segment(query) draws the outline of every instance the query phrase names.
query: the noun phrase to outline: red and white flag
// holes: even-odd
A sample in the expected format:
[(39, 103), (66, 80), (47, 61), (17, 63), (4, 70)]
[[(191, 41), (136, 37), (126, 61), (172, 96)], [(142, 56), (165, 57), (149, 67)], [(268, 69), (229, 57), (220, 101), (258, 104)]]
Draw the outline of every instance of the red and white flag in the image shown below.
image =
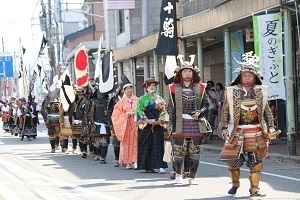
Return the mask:
[(86, 86), (88, 83), (88, 59), (86, 46), (85, 44), (82, 46), (76, 51), (74, 61), (76, 80), (78, 87), (82, 86)]

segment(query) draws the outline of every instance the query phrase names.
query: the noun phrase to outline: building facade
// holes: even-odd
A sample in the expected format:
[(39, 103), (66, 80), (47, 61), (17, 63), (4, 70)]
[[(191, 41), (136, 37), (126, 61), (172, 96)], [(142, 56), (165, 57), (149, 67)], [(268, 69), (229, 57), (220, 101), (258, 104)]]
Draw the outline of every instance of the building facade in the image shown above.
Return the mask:
[[(186, 60), (191, 53), (196, 55), (195, 63), (201, 71), (200, 74), (203, 82), (210, 80), (214, 81), (215, 83), (220, 82), (228, 86), (231, 80), (231, 76), (232, 70), (230, 60), (231, 51), (230, 46), (230, 33), (241, 33), (244, 45), (244, 52), (254, 51), (254, 43), (246, 40), (247, 34), (245, 33), (253, 28), (253, 23), (252, 16), (259, 13), (276, 12), (283, 12), (284, 42), (284, 75), (289, 78), (284, 81), (287, 89), (287, 96), (286, 100), (277, 100), (274, 102), (278, 110), (278, 128), (282, 130), (281, 138), (285, 138), (290, 142), (299, 138), (298, 127), (298, 104), (300, 104), (300, 100), (297, 83), (300, 76), (299, 67), (298, 34), (297, 17), (296, 17), (299, 1), (281, 0), (212, 0), (208, 1), (196, 0), (191, 1), (185, 0), (180, 0), (177, 4), (177, 15), (179, 20), (177, 23), (179, 42), (179, 53), (184, 55)], [(118, 69), (118, 77), (119, 81), (122, 74), (126, 75), (135, 87), (135, 91), (136, 95), (140, 96), (144, 94), (144, 90), (139, 87), (147, 77), (153, 76), (160, 81), (159, 90), (160, 94), (166, 99), (168, 98), (168, 91), (167, 86), (163, 84), (165, 56), (156, 56), (155, 51), (159, 35), (161, 0), (135, 0), (135, 5), (134, 9), (130, 9), (108, 10), (106, 6), (109, 0), (103, 0), (101, 10), (96, 13), (104, 16), (103, 21), (94, 21), (91, 25), (96, 27), (83, 34), (73, 33), (76, 39), (72, 40), (67, 35), (65, 38), (65, 46), (71, 52), (80, 42), (89, 41), (98, 41), (99, 36), (94, 35), (100, 33), (104, 34), (104, 45), (106, 48), (113, 47), (115, 65)], [(293, 147), (290, 153), (293, 154)], [(70, 45), (73, 41), (75, 45)], [(293, 145), (292, 142), (287, 145)]]

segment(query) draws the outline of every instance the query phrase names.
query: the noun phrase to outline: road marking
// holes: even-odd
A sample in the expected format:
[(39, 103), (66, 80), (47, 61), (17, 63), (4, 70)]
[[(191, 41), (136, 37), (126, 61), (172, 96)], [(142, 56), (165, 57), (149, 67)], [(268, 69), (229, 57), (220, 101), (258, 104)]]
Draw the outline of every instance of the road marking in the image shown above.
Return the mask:
[[(10, 178), (16, 182), (17, 182), (21, 181), (17, 178), (24, 179), (20, 178), (23, 174), (23, 176), (38, 178), (52, 183), (52, 185), (67, 187), (69, 187), (79, 192), (81, 192), (88, 196), (101, 197), (101, 199), (116, 200), (120, 200), (122, 199), (118, 198), (99, 192), (95, 192), (89, 189), (73, 184), (43, 175), (39, 173), (29, 171), (15, 165), (6, 161), (6, 160), (0, 158), (0, 167), (3, 165), (2, 170), (8, 174), (6, 175), (10, 176)], [(51, 200), (55, 197), (51, 196), (44, 191), (43, 191), (36, 187), (32, 185), (29, 186), (36, 191), (33, 192), (43, 197), (44, 199)], [(16, 177), (17, 176), (18, 178), (12, 176), (13, 173)], [(20, 173), (20, 177), (16, 175)]]
[(20, 198), (12, 191), (7, 187), (4, 184), (0, 183), (0, 192), (1, 196), (2, 196), (7, 200), (23, 200)]
[[(282, 176), (282, 175), (275, 174), (264, 172), (261, 173), (267, 175), (281, 178), (289, 180), (292, 180), (300, 182), (300, 179), (286, 176)], [(227, 166), (213, 163), (206, 162), (200, 161), (200, 163), (214, 166), (222, 167), (227, 169)], [(240, 168), (243, 171), (248, 171), (248, 172), (251, 170)]]

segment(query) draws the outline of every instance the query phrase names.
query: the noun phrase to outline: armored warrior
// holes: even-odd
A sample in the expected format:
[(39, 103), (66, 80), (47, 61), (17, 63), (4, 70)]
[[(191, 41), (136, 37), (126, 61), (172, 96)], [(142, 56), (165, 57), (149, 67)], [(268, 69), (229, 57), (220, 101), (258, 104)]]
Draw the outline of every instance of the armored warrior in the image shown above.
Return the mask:
[[(15, 121), (17, 121), (16, 112), (18, 107), (17, 103), (16, 98), (12, 97), (11, 98), (8, 104), (9, 105), (8, 114), (8, 122), (9, 130), (11, 133), (12, 136), (14, 133), (13, 129), (17, 126), (14, 124), (18, 122)], [(18, 127), (17, 128), (18, 130)]]
[(94, 96), (98, 93), (96, 92), (98, 89), (98, 85), (96, 85), (95, 81), (90, 81), (87, 93), (87, 100), (84, 107), (84, 116), (82, 120), (82, 123), (83, 129), (81, 133), (80, 141), (79, 143), (82, 155), (82, 158), (86, 158), (87, 156), (87, 146), (89, 145), (90, 156), (96, 160), (98, 160), (99, 159), (95, 157), (94, 151), (94, 147), (93, 147), (89, 137), (90, 131), (90, 121), (89, 116), (88, 114), (91, 109), (91, 103), (94, 98), (98, 98)]
[(68, 111), (64, 111), (62, 104), (60, 104), (59, 107), (59, 121), (61, 133), (61, 137), (63, 138), (62, 151), (62, 152), (67, 154), (69, 153), (68, 148), (68, 138), (73, 135), (72, 132), (71, 125), (72, 121), (71, 123), (69, 116), (69, 112)]
[(21, 140), (25, 139), (24, 138), (25, 135), (29, 141), (33, 138), (32, 137), (36, 136), (36, 128), (35, 130), (33, 123), (33, 119), (37, 116), (34, 116), (32, 112), (32, 108), (26, 100), (25, 98), (21, 98), (20, 101), (20, 106), (17, 112), (17, 116), (19, 117), (20, 123), (19, 125), (21, 130), (22, 135)]
[(181, 183), (182, 176), (181, 175), (184, 157), (190, 157), (189, 170), (189, 184), (197, 184), (194, 179), (196, 175), (202, 150), (202, 139), (207, 131), (205, 118), (203, 117), (208, 107), (208, 102), (205, 93), (205, 89), (206, 85), (200, 82), (199, 72), (197, 68), (193, 66), (194, 56), (189, 56), (192, 58), (190, 62), (183, 62), (182, 57), (179, 57), (181, 62), (181, 66), (175, 76), (173, 84), (169, 85), (170, 99), (168, 109), (170, 117), (170, 129), (173, 146), (173, 162), (176, 173), (175, 183)]
[(73, 151), (72, 151), (74, 154), (77, 148), (78, 139), (80, 139), (82, 130), (83, 128), (82, 124), (82, 120), (84, 116), (84, 107), (87, 100), (87, 97), (85, 96), (83, 88), (78, 88), (76, 92), (76, 96), (75, 100), (71, 105), (69, 111), (69, 119), (71, 123), (72, 133), (73, 133), (72, 137)]
[(111, 135), (109, 126), (108, 125), (108, 121), (107, 108), (109, 99), (108, 95), (106, 95), (100, 94), (99, 90), (98, 90), (93, 94), (98, 97), (93, 99), (91, 102), (90, 109), (88, 115), (90, 122), (90, 133), (89, 135), (91, 139), (92, 144), (93, 144), (95, 156), (99, 158), (101, 164), (105, 164), (106, 163), (106, 159), (108, 148), (108, 146), (110, 142), (110, 135)]
[(32, 126), (32, 130), (34, 134), (33, 137), (33, 139), (36, 139), (37, 135), (37, 125), (39, 124), (38, 113), (39, 113), (41, 108), (40, 107), (36, 101), (35, 103), (35, 96), (30, 97), (32, 98), (29, 106), (29, 110), (31, 114)]
[(44, 119), (46, 127), (48, 128), (48, 134), (51, 147), (51, 153), (55, 153), (55, 141), (57, 137), (58, 137), (62, 145), (63, 142), (63, 139), (60, 133), (59, 114), (59, 106), (60, 102), (59, 99), (55, 99), (51, 101), (50, 102), (49, 97), (46, 97), (42, 104), (41, 113)]
[(234, 149), (238, 147), (241, 153), (236, 159), (226, 158), (222, 150), (221, 154), (224, 160), (227, 160), (227, 164), (232, 182), (232, 188), (227, 192), (229, 194), (235, 195), (240, 184), (239, 180), (240, 176), (240, 168), (246, 161), (246, 165), (250, 168), (250, 174), (249, 178), (251, 186), (249, 190), (251, 196), (261, 196), (259, 187), (260, 175), (263, 167), (262, 160), (267, 156), (268, 148), (268, 141), (276, 136), (281, 131), (275, 131), (273, 117), (267, 101), (268, 97), (267, 86), (263, 85), (260, 74), (257, 70), (258, 66), (256, 64), (259, 59), (253, 52), (243, 54), (244, 62), (240, 62), (242, 68), (237, 69), (238, 75), (231, 83), (231, 86), (226, 88), (224, 96), (224, 101), (221, 118), (222, 132), (223, 137), (225, 140), (224, 148)]
[(3, 130), (5, 130), (5, 132), (8, 132), (9, 130), (8, 118), (9, 114), (9, 106), (7, 101), (5, 101), (3, 106), (2, 107), (1, 112), (2, 110), (2, 118), (3, 126)]

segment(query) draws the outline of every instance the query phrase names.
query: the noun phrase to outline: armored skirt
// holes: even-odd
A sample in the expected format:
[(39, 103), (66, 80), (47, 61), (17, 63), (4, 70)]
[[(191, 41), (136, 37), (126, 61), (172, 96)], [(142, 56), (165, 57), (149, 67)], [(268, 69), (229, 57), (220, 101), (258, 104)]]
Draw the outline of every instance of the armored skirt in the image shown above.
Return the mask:
[(33, 120), (31, 117), (27, 116), (26, 117), (24, 131), (24, 136), (30, 137), (34, 137), (37, 136), (37, 127), (34, 125)]
[[(242, 145), (243, 145), (242, 150), (244, 154), (247, 153), (255, 152), (257, 155), (257, 159), (261, 160), (267, 156), (268, 151), (267, 140), (264, 136), (262, 132), (262, 130), (259, 124), (257, 125), (239, 125), (232, 141), (233, 144)], [(243, 144), (242, 144), (238, 141), (240, 135), (242, 131), (243, 137)]]
[[(138, 129), (138, 169), (151, 169), (168, 168), (167, 163), (163, 161), (164, 147), (164, 132), (163, 128), (159, 125), (154, 126), (151, 124), (147, 124), (147, 126), (142, 130)], [(156, 109), (148, 109), (148, 110), (144, 112), (147, 118), (150, 119), (157, 119), (160, 112)]]

